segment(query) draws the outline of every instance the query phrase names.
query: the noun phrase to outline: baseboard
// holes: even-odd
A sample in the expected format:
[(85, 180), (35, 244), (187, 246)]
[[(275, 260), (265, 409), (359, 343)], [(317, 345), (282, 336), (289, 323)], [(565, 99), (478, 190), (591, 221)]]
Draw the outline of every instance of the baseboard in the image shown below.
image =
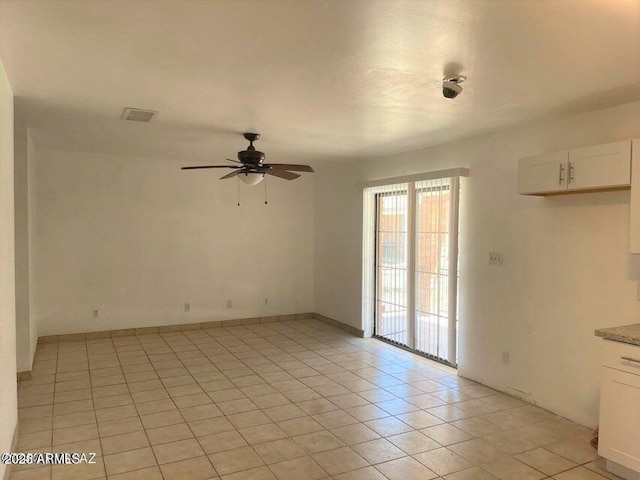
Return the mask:
[(341, 329), (361, 338), (365, 337), (364, 331), (356, 328), (344, 323), (317, 313), (315, 315), (316, 319), (333, 326)]
[(301, 320), (315, 318), (315, 313), (299, 313), (273, 316), (226, 320), (204, 322), (183, 324), (177, 324), (158, 326), (90, 332), (43, 336), (38, 338), (38, 343), (53, 343), (69, 341), (80, 341), (93, 339), (108, 338), (136, 335), (205, 329), (224, 327), (263, 324), (278, 322)]
[[(17, 452), (17, 447), (19, 435), (19, 421), (20, 420), (16, 419), (16, 425), (15, 427), (10, 450), (12, 452)], [(3, 477), (3, 480), (9, 480), (11, 476), (11, 472), (12, 464), (6, 464), (6, 466)]]

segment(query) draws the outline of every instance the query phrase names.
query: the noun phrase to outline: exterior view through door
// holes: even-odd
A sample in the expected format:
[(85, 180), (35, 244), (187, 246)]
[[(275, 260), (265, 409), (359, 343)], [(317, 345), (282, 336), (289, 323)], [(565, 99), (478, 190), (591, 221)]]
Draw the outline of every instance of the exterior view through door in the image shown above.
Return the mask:
[(459, 177), (454, 176), (365, 188), (365, 207), (364, 262), (364, 284), (363, 311), (373, 325), (373, 336), (455, 367), (457, 363), (457, 296), (458, 270), (457, 266)]

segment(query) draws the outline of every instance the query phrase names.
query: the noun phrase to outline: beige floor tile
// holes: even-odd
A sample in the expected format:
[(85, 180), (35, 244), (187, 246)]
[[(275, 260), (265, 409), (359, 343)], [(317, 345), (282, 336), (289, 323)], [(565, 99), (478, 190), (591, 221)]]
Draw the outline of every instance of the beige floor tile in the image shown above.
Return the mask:
[(93, 400), (96, 410), (106, 408), (115, 407), (133, 404), (133, 400), (130, 394), (126, 393), (112, 396), (97, 398)]
[(442, 446), (437, 442), (426, 435), (419, 431), (413, 431), (387, 437), (388, 440), (407, 454), (415, 454), (438, 448)]
[(199, 393), (197, 394), (177, 397), (173, 398), (173, 401), (178, 408), (183, 408), (211, 404), (216, 399), (211, 397), (205, 393)]
[(150, 429), (146, 430), (146, 434), (150, 441), (151, 445), (155, 445), (193, 438), (194, 435), (189, 427), (186, 423), (181, 423), (172, 425)]
[(327, 399), (322, 398), (320, 399), (314, 399), (301, 402), (296, 404), (302, 411), (308, 415), (313, 415), (327, 412), (336, 410), (340, 407), (338, 407)]
[(279, 393), (274, 393), (270, 394), (262, 395), (252, 398), (253, 401), (259, 408), (264, 409), (277, 406), (286, 405), (291, 403), (289, 399), (283, 395)]
[(49, 430), (52, 430), (53, 417), (42, 417), (44, 418), (32, 419), (21, 419), (19, 423), (19, 432), (21, 435), (25, 434), (36, 433)]
[(334, 476), (333, 478), (336, 480), (387, 480), (385, 476), (380, 472), (373, 467), (369, 466)]
[(353, 417), (357, 420), (361, 422), (378, 419), (391, 416), (388, 412), (379, 407), (375, 405), (366, 405), (347, 408), (344, 411)]
[(265, 415), (262, 411), (257, 410), (253, 411), (241, 413), (231, 415), (227, 415), (226, 417), (237, 429), (253, 426), (266, 424), (272, 422), (270, 418)]
[(138, 417), (132, 417), (121, 419), (108, 421), (99, 423), (98, 427), (101, 437), (105, 437), (143, 430), (143, 425)]
[(183, 460), (199, 456), (203, 456), (204, 452), (197, 441), (194, 439), (188, 439), (156, 445), (152, 447), (156, 458), (159, 464), (169, 463)]
[(282, 421), (306, 416), (306, 413), (296, 405), (292, 404), (283, 405), (266, 408), (262, 410), (265, 414), (275, 422), (280, 422)]
[(429, 480), (438, 476), (422, 464), (411, 457), (403, 457), (398, 459), (376, 465), (376, 469), (383, 473), (388, 480), (407, 480), (412, 479)]
[(219, 402), (216, 404), (225, 415), (229, 415), (257, 410), (258, 410), (258, 406), (251, 401), (250, 399), (246, 398), (242, 398), (238, 399), (231, 400)]
[(602, 476), (611, 480), (623, 480), (622, 478), (610, 472), (606, 468), (606, 461), (603, 457), (599, 457), (599, 458), (589, 463), (584, 465), (584, 467), (592, 471), (597, 473)]
[(125, 406), (120, 406), (101, 409), (96, 411), (96, 415), (98, 422), (103, 422), (133, 417), (137, 417), (138, 415), (137, 411), (134, 405), (123, 405)]
[(290, 436), (296, 436), (319, 431), (324, 429), (321, 425), (310, 417), (306, 417), (296, 418), (278, 422), (279, 427), (283, 430)]
[(543, 478), (547, 478), (545, 474), (526, 465), (511, 457), (507, 457), (502, 459), (485, 464), (480, 467), (484, 470), (487, 471), (501, 480), (537, 480)]
[(352, 393), (345, 394), (334, 396), (328, 398), (331, 402), (340, 408), (344, 409), (347, 408), (365, 405), (369, 403), (369, 402), (357, 394)]
[(248, 444), (241, 434), (234, 430), (229, 431), (202, 436), (197, 438), (205, 453), (210, 454), (231, 450), (247, 446)]
[(212, 403), (201, 405), (181, 408), (180, 411), (182, 415), (186, 421), (191, 421), (204, 419), (218, 417), (223, 415), (219, 408)]
[(386, 439), (381, 438), (350, 446), (351, 448), (368, 462), (373, 465), (385, 462), (406, 456), (406, 453), (401, 450)]
[(311, 417), (325, 428), (329, 429), (336, 428), (347, 425), (358, 423), (358, 420), (344, 411), (340, 410), (335, 410), (337, 411), (333, 411), (315, 415)]
[(240, 429), (239, 432), (250, 445), (286, 438), (288, 435), (283, 430), (278, 427), (276, 423), (271, 423), (262, 425)]
[(75, 465), (54, 465), (51, 470), (51, 480), (84, 480), (104, 478), (105, 474), (105, 470), (103, 462), (101, 458), (96, 458), (92, 464), (86, 463)]
[(330, 430), (334, 435), (347, 445), (351, 445), (380, 438), (380, 435), (370, 428), (363, 424), (357, 422), (357, 424), (340, 427)]
[(536, 444), (524, 438), (522, 434), (516, 430), (508, 431), (490, 435), (484, 437), (482, 438), (488, 442), (503, 453), (509, 455), (515, 455), (536, 448)]
[(203, 456), (172, 463), (165, 464), (160, 466), (164, 479), (165, 480), (204, 480), (216, 478), (216, 472), (207, 457)]
[(313, 459), (328, 473), (332, 476), (367, 466), (367, 462), (350, 448), (348, 447), (342, 447), (337, 449), (319, 453), (312, 455)]
[(172, 411), (160, 412), (145, 415), (141, 415), (140, 418), (145, 429), (157, 428), (158, 427), (182, 423), (185, 421), (184, 419), (178, 410), (170, 410)]
[(39, 449), (45, 447), (51, 447), (53, 440), (52, 430), (50, 429), (34, 433), (20, 434), (16, 446), (20, 451), (27, 451), (35, 449)]
[(112, 454), (134, 449), (144, 448), (149, 446), (149, 442), (144, 431), (138, 431), (136, 432), (128, 433), (106, 437), (101, 439), (103, 454)]
[(418, 461), (437, 474), (442, 476), (462, 470), (468, 469), (473, 466), (470, 462), (458, 455), (454, 452), (445, 448), (441, 448), (418, 454), (412, 456)]
[(261, 458), (265, 464), (269, 465), (275, 463), (279, 463), (288, 460), (305, 456), (305, 451), (300, 446), (290, 439), (282, 439), (256, 445), (253, 447), (256, 452)]
[(94, 404), (92, 399), (83, 399), (85, 400), (80, 400), (63, 403), (59, 403), (54, 405), (53, 410), (55, 416), (69, 414), (91, 411), (95, 410), (94, 409)]
[(394, 417), (387, 417), (363, 423), (365, 425), (380, 435), (384, 437), (407, 432), (413, 430), (412, 427), (400, 420)]
[(330, 432), (325, 430), (294, 437), (293, 440), (304, 449), (307, 453), (312, 454), (335, 449), (346, 445), (341, 440)]
[(216, 418), (187, 422), (190, 428), (197, 437), (217, 433), (234, 430), (233, 425), (224, 417), (216, 417)]
[(63, 444), (98, 438), (98, 431), (97, 424), (91, 424), (73, 427), (58, 429), (53, 429), (53, 445)]
[(273, 475), (271, 471), (266, 467), (258, 467), (250, 469), (223, 476), (221, 480), (273, 480), (277, 479)]
[(583, 467), (578, 467), (558, 474), (553, 477), (556, 480), (603, 480), (604, 477), (598, 474), (593, 471)]
[(176, 410), (177, 408), (174, 402), (169, 398), (163, 398), (165, 399), (155, 400), (144, 402), (136, 403), (135, 408), (139, 415), (144, 415), (161, 412)]
[(501, 451), (497, 449), (483, 438), (479, 438), (448, 446), (448, 449), (456, 453), (475, 465), (492, 461), (497, 460), (505, 456)]
[(103, 458), (107, 475), (109, 476), (121, 473), (156, 466), (156, 461), (151, 448), (147, 447), (145, 448), (130, 450), (119, 453), (104, 456)]
[(169, 393), (163, 388), (158, 389), (131, 393), (131, 397), (136, 405), (141, 403), (170, 398)]
[(482, 469), (478, 467), (473, 467), (469, 469), (463, 470), (443, 477), (447, 480), (497, 480), (497, 477)]
[(396, 418), (416, 429), (420, 429), (425, 428), (444, 423), (443, 420), (425, 411), (419, 410), (418, 411), (410, 412), (405, 414), (397, 415)]
[(250, 446), (209, 455), (209, 458), (219, 475), (224, 475), (263, 465), (262, 461)]
[(559, 455), (542, 448), (538, 448), (515, 456), (516, 459), (546, 474), (551, 476), (564, 471), (568, 470), (577, 466), (575, 463)]
[(278, 463), (268, 466), (278, 480), (297, 480), (302, 479), (315, 480), (324, 478), (328, 475), (321, 467), (308, 456), (297, 458)]
[(597, 450), (590, 445), (589, 439), (570, 439), (572, 440), (567, 440), (547, 446), (545, 448), (574, 462), (579, 464), (583, 464), (594, 460), (598, 458)]
[(38, 467), (21, 470), (12, 469), (10, 480), (51, 480), (51, 466), (46, 466), (44, 467)]
[(109, 480), (163, 480), (159, 467), (155, 466), (128, 472), (109, 476)]

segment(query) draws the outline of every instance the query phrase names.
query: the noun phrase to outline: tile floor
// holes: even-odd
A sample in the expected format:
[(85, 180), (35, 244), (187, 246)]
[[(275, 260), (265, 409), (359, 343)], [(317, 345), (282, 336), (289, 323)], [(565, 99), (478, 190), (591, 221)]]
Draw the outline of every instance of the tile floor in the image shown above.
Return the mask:
[(533, 480), (549, 478), (560, 480), (601, 480), (608, 477), (595, 450), (589, 445), (590, 430), (476, 383), (457, 377), (454, 371), (378, 341), (356, 338), (316, 320), (298, 321), (38, 345), (32, 379), (19, 385), (20, 452), (97, 452), (97, 464), (77, 466), (14, 466), (11, 479), (205, 480), (219, 478), (223, 480), (316, 480), (399, 480), (443, 478), (449, 480)]

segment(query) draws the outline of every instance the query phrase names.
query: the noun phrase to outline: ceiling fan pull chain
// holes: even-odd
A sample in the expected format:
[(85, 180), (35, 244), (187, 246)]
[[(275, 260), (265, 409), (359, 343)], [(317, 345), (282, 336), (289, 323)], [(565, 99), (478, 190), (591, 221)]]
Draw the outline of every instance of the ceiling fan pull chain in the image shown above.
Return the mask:
[(236, 176), (237, 180), (237, 197), (238, 201), (237, 206), (240, 207), (240, 181), (238, 176)]
[(267, 192), (267, 179), (265, 175), (263, 175), (264, 179), (265, 193), (265, 205), (269, 204), (268, 203)]

